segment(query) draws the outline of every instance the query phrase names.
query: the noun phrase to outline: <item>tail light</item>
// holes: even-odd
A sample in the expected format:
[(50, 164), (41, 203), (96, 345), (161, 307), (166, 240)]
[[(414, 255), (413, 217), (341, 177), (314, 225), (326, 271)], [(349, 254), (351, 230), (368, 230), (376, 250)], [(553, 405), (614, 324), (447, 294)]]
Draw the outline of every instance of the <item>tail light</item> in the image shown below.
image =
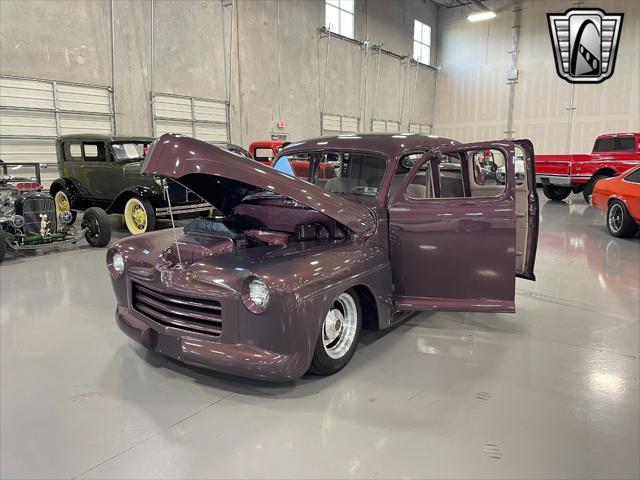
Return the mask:
[(37, 182), (18, 182), (16, 185), (17, 190), (20, 191), (32, 191), (41, 190), (42, 188), (41, 184)]

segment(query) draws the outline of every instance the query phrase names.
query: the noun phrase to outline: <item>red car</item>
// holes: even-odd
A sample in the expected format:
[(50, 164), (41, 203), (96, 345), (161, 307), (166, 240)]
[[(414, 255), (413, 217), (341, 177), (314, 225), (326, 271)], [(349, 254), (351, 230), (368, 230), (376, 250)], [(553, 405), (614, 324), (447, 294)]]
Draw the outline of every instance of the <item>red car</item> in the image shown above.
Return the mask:
[(637, 232), (640, 221), (640, 165), (617, 177), (605, 179), (598, 181), (593, 190), (590, 201), (591, 205), (607, 213), (607, 227), (611, 235), (618, 237), (631, 237)]
[(596, 140), (591, 154), (549, 155), (536, 155), (536, 171), (537, 183), (542, 184), (545, 196), (550, 199), (559, 201), (567, 198), (569, 194), (582, 192), (588, 202), (595, 185), (601, 179), (620, 175), (631, 167), (640, 163), (640, 133), (601, 134)]
[(267, 165), (271, 165), (272, 161), (281, 149), (289, 143), (289, 142), (271, 140), (267, 140), (263, 141), (255, 141), (250, 144), (249, 151), (253, 159)]

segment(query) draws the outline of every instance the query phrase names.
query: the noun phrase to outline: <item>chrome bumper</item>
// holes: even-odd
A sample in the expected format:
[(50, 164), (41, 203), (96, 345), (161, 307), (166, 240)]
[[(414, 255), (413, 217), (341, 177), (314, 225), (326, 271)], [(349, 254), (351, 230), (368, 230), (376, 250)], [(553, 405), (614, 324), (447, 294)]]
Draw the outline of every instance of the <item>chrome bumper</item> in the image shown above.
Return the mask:
[(536, 175), (536, 183), (539, 183), (543, 185), (571, 186), (571, 179), (569, 176), (565, 175), (539, 174), (541, 175)]
[[(212, 210), (214, 208), (209, 204), (203, 201), (203, 203), (187, 205), (172, 206), (172, 210), (174, 215), (180, 215), (184, 214), (204, 212)], [(169, 207), (163, 207), (155, 209), (156, 216), (159, 217), (169, 216)]]

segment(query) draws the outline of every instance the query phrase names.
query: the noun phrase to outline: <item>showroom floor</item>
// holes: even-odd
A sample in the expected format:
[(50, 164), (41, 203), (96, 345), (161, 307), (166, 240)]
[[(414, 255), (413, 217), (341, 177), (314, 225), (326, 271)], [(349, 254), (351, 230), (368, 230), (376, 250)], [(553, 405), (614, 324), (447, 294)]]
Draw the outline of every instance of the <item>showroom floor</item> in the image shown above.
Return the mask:
[(1, 478), (102, 478), (309, 477), (592, 478), (639, 478), (640, 431), (638, 374), (640, 299), (640, 239), (620, 240), (607, 235), (601, 215), (574, 194), (569, 203), (543, 203), (537, 265), (538, 282), (517, 281), (517, 314), (423, 313), (386, 333), (366, 333), (350, 366), (332, 378), (306, 377), (292, 385), (263, 384), (189, 368), (146, 351), (126, 338), (117, 328), (113, 320), (114, 300), (104, 262), (105, 251), (84, 247), (23, 258), (7, 258), (1, 268)]

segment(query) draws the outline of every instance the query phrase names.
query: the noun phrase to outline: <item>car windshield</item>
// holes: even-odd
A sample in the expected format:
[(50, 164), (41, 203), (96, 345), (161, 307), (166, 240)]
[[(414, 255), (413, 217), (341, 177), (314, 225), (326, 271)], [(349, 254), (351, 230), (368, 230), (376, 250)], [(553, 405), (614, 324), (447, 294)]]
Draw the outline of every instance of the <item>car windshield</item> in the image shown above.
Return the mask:
[(387, 162), (384, 157), (367, 153), (331, 151), (289, 154), (279, 157), (273, 167), (281, 172), (304, 179), (333, 193), (356, 196), (373, 197), (378, 195), (386, 170)]
[(0, 160), (0, 176), (4, 182), (18, 182), (22, 181), (33, 182), (40, 182), (38, 167), (39, 166), (35, 164), (5, 163)]
[(144, 159), (145, 154), (149, 144), (141, 142), (123, 142), (119, 143), (112, 143), (112, 149), (115, 161), (138, 161)]

